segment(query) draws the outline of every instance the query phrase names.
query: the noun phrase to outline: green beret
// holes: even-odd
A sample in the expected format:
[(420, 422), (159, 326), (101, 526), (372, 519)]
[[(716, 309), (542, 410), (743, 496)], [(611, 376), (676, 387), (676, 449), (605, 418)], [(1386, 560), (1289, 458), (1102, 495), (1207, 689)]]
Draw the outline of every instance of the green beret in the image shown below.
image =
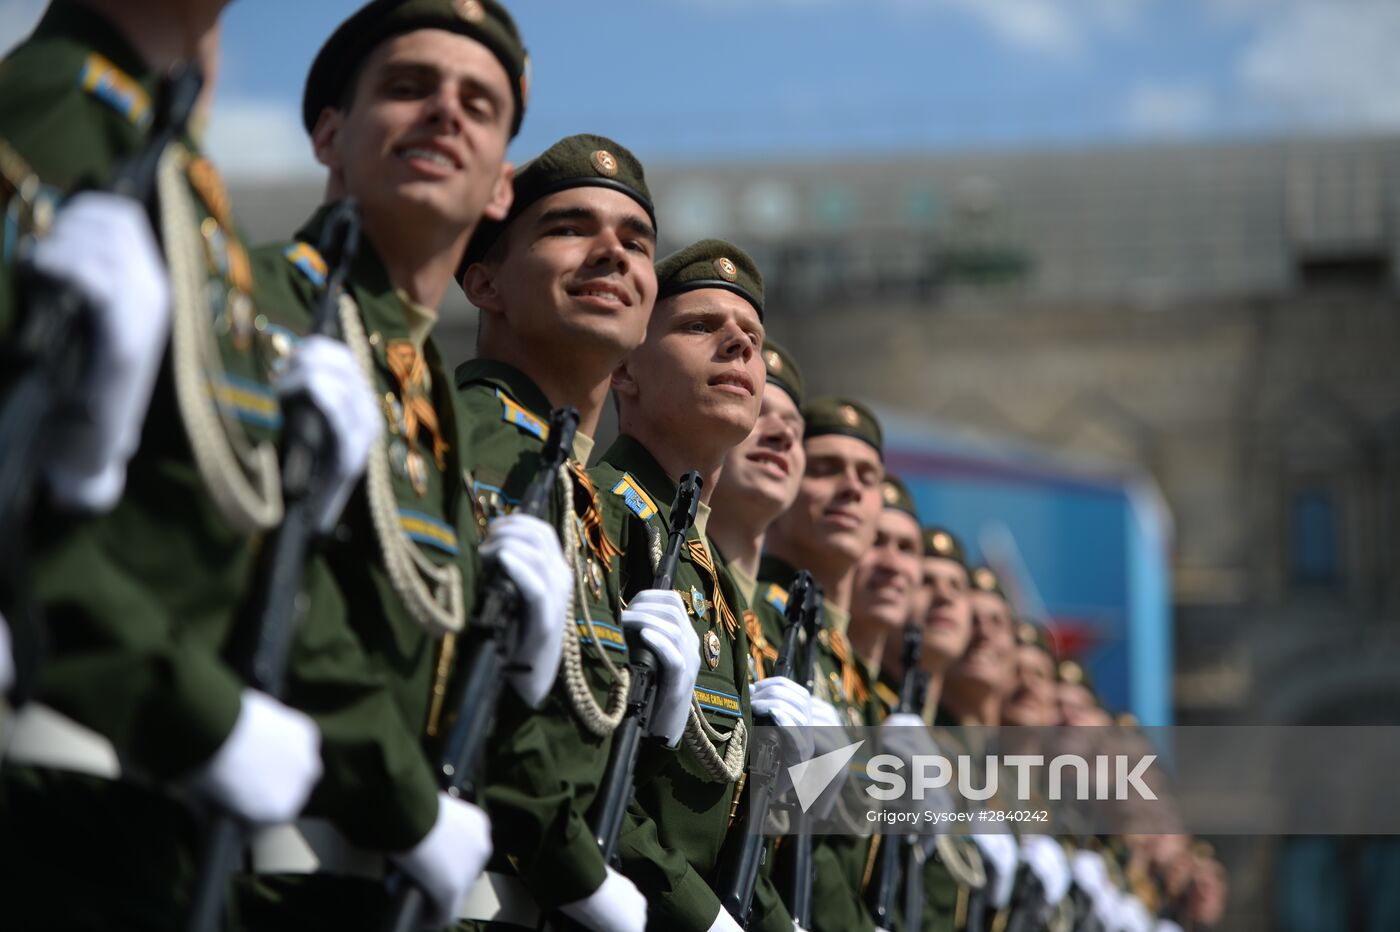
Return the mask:
[(549, 195), (572, 188), (591, 186), (616, 190), (634, 199), (646, 212), (654, 228), (656, 216), (642, 165), (629, 150), (612, 140), (598, 135), (579, 134), (561, 140), (525, 165), (516, 173), (513, 184), (514, 195), (509, 213), (503, 221), (482, 220), (470, 240), (458, 275), (459, 282), (467, 266), (482, 259), (510, 224), (534, 203)]
[(788, 393), (800, 410), (802, 404), (803, 384), (801, 372), (795, 360), (788, 351), (773, 341), (766, 339), (763, 346), (762, 355), (765, 362), (767, 382), (776, 385)]
[(719, 239), (705, 239), (683, 248), (660, 261), (656, 267), (658, 283), (658, 301), (687, 291), (710, 288), (724, 289), (741, 296), (754, 306), (762, 320), (763, 314), (763, 284), (761, 275), (750, 256), (737, 246)]
[[(1048, 655), (1052, 661), (1058, 661), (1058, 654), (1053, 644), (1048, 630), (1042, 626), (1029, 619), (1018, 619), (1016, 627), (1018, 645), (1037, 647)], [(1056, 672), (1058, 677), (1058, 665)]]
[(948, 559), (954, 561), (967, 568), (967, 561), (965, 553), (957, 537), (947, 530), (939, 527), (925, 527), (922, 534), (925, 557)]
[(804, 440), (819, 436), (835, 434), (853, 437), (869, 443), (883, 458), (883, 438), (881, 426), (872, 411), (858, 402), (836, 398), (826, 398), (811, 402), (803, 411), (805, 423)]
[(310, 133), (324, 108), (338, 106), (344, 97), (347, 83), (354, 79), (361, 63), (379, 44), (392, 37), (420, 29), (439, 29), (471, 37), (491, 51), (503, 66), (510, 81), (514, 99), (511, 138), (520, 130), (529, 91), (529, 60), (517, 28), (508, 11), (496, 0), (372, 0), (343, 22), (318, 51), (307, 77), (302, 104), (303, 125)]
[(970, 576), (972, 591), (984, 592), (997, 595), (1004, 601), (1009, 601), (999, 579), (994, 571), (984, 565), (971, 569)]
[(911, 494), (903, 481), (892, 475), (887, 474), (882, 481), (881, 491), (884, 508), (900, 511), (918, 520), (917, 510)]
[(1097, 704), (1100, 700), (1092, 680), (1087, 671), (1077, 660), (1067, 659), (1059, 662), (1057, 669), (1059, 681), (1064, 683), (1083, 686), (1090, 694)]

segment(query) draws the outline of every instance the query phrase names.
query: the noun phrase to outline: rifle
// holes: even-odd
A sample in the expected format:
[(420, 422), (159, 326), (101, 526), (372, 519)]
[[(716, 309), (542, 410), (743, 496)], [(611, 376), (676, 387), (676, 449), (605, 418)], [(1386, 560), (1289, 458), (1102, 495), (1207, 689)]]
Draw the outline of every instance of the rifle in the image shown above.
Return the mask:
[[(248, 685), (278, 699), (285, 691), (286, 670), (297, 627), (306, 608), (303, 578), (307, 555), (318, 534), (313, 507), (325, 484), (329, 457), (333, 455), (333, 438), (327, 419), (306, 394), (297, 394), (285, 400), (280, 462), (284, 507), (284, 519), (269, 535), (260, 552), (253, 592), (248, 608), (250, 644), (241, 670)], [(213, 811), (204, 827), (199, 874), (186, 927), (195, 932), (218, 928), (229, 875), (235, 870), (244, 839), (244, 824), (229, 812)], [(328, 215), (318, 248), (329, 269), (313, 320), (311, 335), (338, 336), (338, 303), (344, 281), (358, 247), (359, 221), (356, 202), (348, 197), (338, 202)]]
[[(632, 798), (634, 770), (639, 753), (641, 739), (647, 732), (652, 714), (657, 686), (657, 659), (640, 638), (628, 632), (630, 684), (624, 716), (614, 731), (608, 764), (600, 788), (594, 824), (596, 837), (606, 863), (615, 864), (624, 814)], [(694, 521), (703, 481), (697, 471), (689, 471), (682, 477), (671, 508), (667, 542), (655, 573), (651, 588), (665, 590), (671, 589), (685, 535)]]
[[(81, 420), (88, 415), (75, 404), (78, 391), (89, 370), (93, 332), (86, 296), (74, 284), (51, 277), (23, 261), (17, 270), (19, 306), (26, 309), (4, 358), (4, 371), (12, 374), (0, 413), (0, 567), (8, 568), (4, 593), (15, 600), (15, 650), (20, 676), (13, 698), (16, 704), (28, 692), (38, 652), (39, 623), (17, 623), (35, 610), (28, 603), (25, 546), (43, 464), (50, 456), (54, 424), (66, 419)], [(156, 192), (157, 167), (165, 150), (184, 135), (204, 80), (197, 65), (179, 62), (164, 76), (157, 93), (151, 133), (141, 150), (118, 163), (106, 189), (144, 204), (157, 237), (160, 233)]]
[[(454, 724), (445, 741), (437, 767), (438, 782), (443, 791), (455, 798), (475, 801), (479, 789), (477, 782), (487, 742), (493, 731), (496, 710), (504, 685), (503, 676), (518, 646), (520, 631), (514, 620), (520, 616), (522, 605), (519, 589), (498, 564), (488, 563), (486, 571), (488, 581), (472, 629), (479, 635), (469, 659), (460, 692)], [(538, 468), (525, 491), (515, 512), (540, 517), (547, 515), (553, 485), (572, 448), (579, 421), (578, 411), (569, 405), (552, 411), (547, 439)], [(420, 927), (427, 896), (403, 871), (394, 870), (387, 881), (392, 897), (383, 927), (388, 930), (412, 930)]]
[[(875, 923), (879, 928), (892, 929), (895, 916), (899, 877), (902, 849), (912, 847), (917, 841), (918, 835), (905, 835), (885, 845), (880, 855), (879, 882), (873, 889), (870, 906)], [(917, 622), (911, 621), (904, 626), (901, 657), (902, 669), (900, 698), (897, 710), (900, 714), (915, 712), (922, 709), (922, 698), (917, 694), (919, 676), (918, 663), (923, 641), (923, 630)]]
[[(742, 926), (747, 928), (757, 879), (766, 854), (766, 838), (761, 831), (772, 802), (780, 767), (779, 738), (766, 732), (751, 748), (748, 793), (743, 802), (744, 807), (735, 826), (731, 830), (739, 840), (739, 850), (724, 862), (723, 878), (719, 886), (723, 908)], [(782, 640), (772, 675), (791, 678), (796, 664), (800, 632), (811, 624), (807, 614), (813, 609), (811, 590), (815, 584), (809, 572), (801, 570), (789, 586)], [(776, 725), (770, 717), (759, 724)]]
[[(792, 808), (791, 830), (794, 836), (791, 883), (787, 900), (791, 916), (796, 923), (805, 929), (811, 928), (811, 911), (813, 872), (812, 864), (813, 850), (812, 836), (806, 829), (806, 814), (799, 808)], [(802, 682), (810, 695), (814, 687), (818, 636), (822, 623), (823, 592), (820, 585), (814, 583), (810, 591), (811, 606), (808, 610), (807, 637), (801, 660)]]

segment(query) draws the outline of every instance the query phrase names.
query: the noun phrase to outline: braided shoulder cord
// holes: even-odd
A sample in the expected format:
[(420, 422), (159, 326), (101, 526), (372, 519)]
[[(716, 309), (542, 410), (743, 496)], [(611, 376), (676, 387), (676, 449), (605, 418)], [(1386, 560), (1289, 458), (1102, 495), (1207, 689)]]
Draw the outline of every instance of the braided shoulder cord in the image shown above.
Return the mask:
[(207, 306), (207, 284), (197, 216), (184, 172), (185, 152), (182, 147), (170, 146), (161, 156), (157, 176), (160, 218), (171, 286), (172, 305), (171, 342), (172, 369), (177, 405), (199, 475), (220, 512), (233, 528), (245, 534), (270, 529), (282, 520), (283, 511), (279, 465), (272, 442), (252, 443), (242, 428), (215, 399), (212, 390), (224, 371)]
[[(460, 568), (453, 562), (438, 567), (402, 532), (390, 472), (386, 438), (381, 438), (371, 449), (366, 470), (365, 482), (370, 511), (385, 568), (393, 587), (415, 622), (434, 634), (460, 631), (465, 623), (463, 583)], [(371, 386), (375, 381), (374, 361), (358, 308), (349, 294), (341, 294), (339, 305), (343, 336)]]

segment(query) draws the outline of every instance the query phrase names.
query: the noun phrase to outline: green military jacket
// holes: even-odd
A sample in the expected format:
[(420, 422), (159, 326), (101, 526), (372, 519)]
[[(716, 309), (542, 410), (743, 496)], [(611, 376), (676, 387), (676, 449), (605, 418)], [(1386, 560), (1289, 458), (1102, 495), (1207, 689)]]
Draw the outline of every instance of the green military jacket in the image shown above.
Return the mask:
[[(603, 582), (615, 569), (616, 550), (602, 527), (599, 495), (583, 471), (588, 453), (577, 443), (570, 465), (573, 510), (566, 514), (558, 485), (546, 518), (575, 557), (573, 571), (578, 583), (574, 598), (577, 668), (566, 660), (542, 707), (532, 711), (510, 691), (503, 699), (489, 761), (485, 804), (491, 815), (494, 840), (493, 868), (519, 873), (540, 908), (547, 910), (588, 896), (604, 881), (606, 867), (587, 818), (607, 764), (613, 728), (625, 701), (625, 677), (618, 675), (627, 662), (627, 650), (611, 588)], [(504, 363), (473, 359), (456, 368), (456, 380), (477, 515), (483, 522), (512, 510), (536, 472), (547, 433), (551, 405), (528, 375)]]
[[(637, 765), (636, 792), (619, 844), (622, 870), (649, 900), (649, 929), (706, 931), (721, 907), (712, 886), (730, 823), (738, 777), (746, 763), (746, 738), (752, 726), (748, 692), (747, 641), (741, 619), (746, 606), (722, 562), (711, 557), (713, 572), (703, 568), (704, 554), (714, 554), (702, 534), (692, 527), (674, 579), (674, 587), (687, 607), (701, 642), (702, 659), (696, 683), (692, 720), (679, 747), (673, 750), (650, 741)], [(676, 484), (639, 442), (623, 434), (589, 473), (601, 497), (606, 530), (621, 552), (607, 582), (609, 595), (620, 608), (639, 591), (652, 587), (655, 557), (664, 545)], [(722, 758), (735, 770), (733, 779), (722, 768)]]
[[(866, 835), (844, 834), (817, 837), (813, 846), (813, 887), (812, 920), (814, 931), (875, 929), (864, 899), (874, 866), (871, 838)], [(854, 653), (842, 629), (828, 626), (824, 619), (818, 638), (813, 694), (828, 701), (855, 727), (878, 723), (877, 702), (870, 673)], [(761, 654), (766, 672), (771, 670), (781, 635), (787, 603), (787, 588), (797, 571), (777, 557), (764, 556), (759, 568), (756, 595), (758, 621), (768, 648), (754, 653), (755, 666)], [(866, 759), (858, 755), (851, 765), (853, 771), (862, 769)], [(857, 831), (861, 826), (847, 824), (846, 831)], [(838, 814), (843, 804), (837, 803)]]
[[(474, 592), (477, 526), (464, 485), (464, 455), (459, 406), (432, 339), (412, 327), (413, 308), (394, 288), (368, 237), (362, 237), (344, 289), (359, 313), (341, 317), (342, 335), (365, 371), (385, 418), (384, 434), (373, 451), (365, 477), (308, 570), (306, 631), (290, 661), (288, 701), (312, 715), (322, 731), (325, 772), (305, 814), (330, 818), (353, 843), (372, 849), (403, 850), (417, 843), (433, 825), (437, 811), (437, 785), (423, 743), (446, 728), (444, 701), (453, 695), (451, 677)], [(327, 269), (315, 248), (327, 211), (322, 207), (292, 240), (255, 249), (264, 337), (276, 356), (285, 356), (311, 326)], [(443, 636), (444, 627), (456, 624), (459, 633)]]
[[(196, 348), (169, 353), (154, 391), (138, 451), (129, 464), (124, 494), (110, 513), (90, 518), (42, 512), (37, 518), (30, 579), (49, 641), (36, 698), (109, 738), (132, 768), (162, 780), (183, 775), (208, 759), (227, 737), (238, 714), (242, 681), (220, 657), (246, 592), (259, 535), (280, 509), (280, 487), (271, 440), (281, 418), (261, 344), (254, 337), (253, 281), (221, 180), (190, 140), (175, 147), (172, 171), (164, 178), (160, 200), (180, 215), (158, 231), (171, 262), (184, 259), (189, 276), (173, 291), (174, 345), (189, 336)], [(129, 44), (98, 15), (72, 2), (53, 3), (33, 34), (0, 63), (0, 139), (9, 151), (5, 175), (28, 175), (49, 198), (88, 184), (106, 183), (118, 161), (138, 151), (149, 127), (155, 78)], [(221, 472), (203, 463), (189, 440), (192, 422), (209, 428), (202, 449), (244, 454), (238, 468)], [(234, 485), (253, 496), (261, 521), (220, 500)], [(26, 210), (23, 196), (11, 196), (4, 205), (10, 218)], [(6, 225), (6, 256), (13, 259), (14, 229)], [(194, 375), (177, 388), (175, 372), (190, 370)]]

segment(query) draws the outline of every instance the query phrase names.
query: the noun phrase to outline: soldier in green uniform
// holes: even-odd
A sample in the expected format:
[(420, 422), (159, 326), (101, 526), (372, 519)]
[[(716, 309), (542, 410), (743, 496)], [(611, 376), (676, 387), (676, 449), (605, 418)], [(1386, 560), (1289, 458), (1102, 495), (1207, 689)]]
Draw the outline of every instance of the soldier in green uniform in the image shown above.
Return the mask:
[[(945, 672), (965, 653), (972, 631), (968, 573), (964, 551), (956, 536), (942, 527), (923, 527), (922, 532), (921, 580), (913, 600), (912, 616), (922, 620), (923, 636), (919, 665), (928, 680), (922, 719), (932, 725), (938, 712)], [(923, 910), (920, 922), (912, 925), (902, 915), (903, 927), (939, 931), (965, 928), (970, 895), (984, 883), (983, 864), (979, 851), (966, 836), (943, 834), (921, 838), (925, 858), (922, 878)], [(888, 676), (875, 689), (886, 709), (892, 711), (898, 702), (897, 682)], [(960, 746), (945, 733), (933, 737), (945, 754), (956, 754)], [(887, 645), (887, 664), (894, 662)]]
[[(520, 125), (525, 103), (525, 54), (511, 17), (494, 1), (374, 0), (340, 25), (318, 53), (306, 80), (302, 115), (317, 157), (328, 170), (326, 202), (353, 195), (360, 205), (364, 229), (337, 313), (342, 335), (378, 399), (385, 436), (371, 450), (366, 476), (308, 574), (311, 621), (339, 634), (334, 641), (307, 646), (292, 657), (288, 699), (317, 718), (333, 757), (302, 821), (262, 833), (253, 841), (253, 873), (239, 884), (238, 921), (255, 928), (359, 925), (375, 921), (387, 902), (383, 882), (385, 855), (425, 891), (436, 923), (449, 922), (489, 853), (489, 828), (480, 809), (439, 791), (423, 743), (445, 732), (456, 664), (473, 600), (478, 525), (463, 481), (465, 425), (431, 333), (470, 236), (481, 218), (502, 219), (509, 208), (511, 169), (504, 161), (506, 144)], [(498, 521), (482, 548), (516, 584), (526, 601), (510, 685), (529, 703), (541, 701), (557, 670), (568, 577), (556, 535), (540, 519), (514, 514)], [(273, 348), (292, 346), (307, 329), (326, 268), (315, 247), (328, 210), (322, 207), (289, 241), (266, 245), (253, 254)], [(387, 688), (392, 701), (367, 703), (363, 694)]]
[(913, 615), (915, 598), (922, 581), (922, 541), (920, 524), (913, 500), (905, 484), (894, 475), (886, 475), (881, 485), (883, 509), (878, 521), (875, 543), (857, 564), (852, 598), (849, 640), (868, 667), (880, 671), (879, 681), (898, 684), (901, 673), (902, 630)]
[[(726, 558), (730, 572), (751, 606), (755, 603), (758, 569), (768, 526), (794, 503), (805, 468), (805, 454), (802, 442), (802, 373), (791, 355), (771, 339), (765, 339), (762, 353), (767, 379), (759, 418), (749, 436), (729, 452), (710, 503), (713, 512), (709, 528), (710, 538)], [(749, 616), (750, 649), (759, 651), (770, 665), (776, 658), (776, 647), (768, 644), (754, 614)], [(762, 662), (755, 664), (755, 678), (762, 676)]]
[[(605, 531), (620, 551), (605, 584), (625, 623), (636, 606), (680, 613), (694, 627), (701, 660), (691, 696), (683, 698), (680, 748), (643, 753), (636, 777), (636, 795), (619, 843), (621, 867), (648, 899), (648, 928), (674, 930), (738, 929), (712, 888), (745, 761), (753, 714), (770, 714), (782, 725), (805, 725), (807, 692), (788, 679), (774, 677), (749, 689), (747, 636), (741, 620), (747, 603), (706, 536), (710, 495), (727, 452), (750, 433), (759, 414), (764, 383), (762, 281), (751, 259), (731, 243), (705, 239), (664, 259), (657, 267), (659, 297), (644, 343), (613, 373), (612, 386), (618, 401), (620, 436), (589, 473), (602, 498)], [(668, 511), (680, 476), (698, 470), (705, 484), (699, 511), (676, 573), (673, 593), (648, 591), (665, 536)], [(764, 928), (792, 928), (785, 914), (756, 917)]]
[(538, 711), (508, 699), (500, 708), (499, 736), (492, 749), (486, 803), (493, 825), (495, 856), (487, 878), (496, 895), (467, 903), (472, 917), (534, 929), (541, 913), (556, 909), (596, 929), (641, 929), (645, 923), (646, 903), (631, 882), (605, 864), (586, 819), (608, 759), (611, 737), (625, 702), (627, 646), (615, 607), (604, 600), (604, 579), (616, 550), (604, 530), (599, 493), (584, 471), (613, 370), (642, 342), (656, 297), (654, 210), (642, 166), (625, 147), (599, 136), (577, 134), (553, 145), (516, 174), (511, 212), (505, 222), (482, 224), (469, 245), (461, 278), (465, 292), (481, 313), (476, 357), (455, 371), (477, 513), (485, 521), (509, 512), (538, 466), (551, 408), (570, 404), (581, 412), (575, 450), (548, 518), (571, 557), (573, 634), (567, 635), (563, 668), (552, 692)]
[[(47, 463), (50, 497), (36, 519), (29, 584), (50, 644), (31, 701), (14, 721), (0, 784), (0, 869), (9, 880), (5, 916), (15, 928), (179, 927), (195, 869), (196, 822), (169, 790), (212, 802), (249, 822), (279, 821), (296, 814), (321, 771), (317, 727), (305, 716), (246, 686), (220, 656), (231, 639), (259, 540), (281, 519), (282, 499), (274, 440), (280, 411), (271, 367), (255, 337), (252, 275), (220, 177), (191, 134), (162, 153), (155, 194), (167, 268), (158, 263), (142, 206), (94, 191), (75, 196), (31, 253), (37, 267), (80, 288), (91, 306), (95, 344), (81, 400), (94, 417), (75, 431), (61, 424), (56, 463)], [(56, 200), (76, 188), (109, 182), (117, 162), (140, 151), (150, 124), (157, 76), (174, 60), (213, 48), (221, 2), (193, 5), (174, 17), (166, 3), (57, 3), (0, 67), (0, 134), (7, 216), (33, 222), (41, 234)], [(338, 453), (329, 495), (317, 503), (317, 520), (327, 527), (359, 471), (374, 429), (373, 403), (343, 348), (320, 347), (288, 357), (280, 385), (300, 384), (330, 421)]]
[(1035, 727), (1051, 727), (1059, 724), (1060, 718), (1057, 699), (1058, 659), (1048, 634), (1044, 628), (1027, 619), (1021, 619), (1016, 623), (1015, 685), (1002, 710), (1002, 722), (1007, 725)]
[[(795, 504), (770, 526), (759, 574), (760, 617), (769, 642), (777, 643), (787, 587), (797, 568), (806, 567), (825, 590), (824, 617), (817, 659), (817, 678), (812, 715), (814, 724), (857, 727), (879, 722), (873, 686), (878, 675), (853, 648), (847, 634), (857, 563), (874, 543), (883, 503), (880, 484), (884, 476), (881, 427), (872, 413), (862, 404), (840, 399), (821, 399), (804, 407), (806, 467)], [(831, 834), (817, 840), (813, 855), (815, 877), (812, 916), (815, 929), (874, 929), (863, 896), (871, 865), (868, 828), (864, 819), (846, 819), (847, 834)], [(837, 819), (845, 812), (841, 800), (835, 800)]]

